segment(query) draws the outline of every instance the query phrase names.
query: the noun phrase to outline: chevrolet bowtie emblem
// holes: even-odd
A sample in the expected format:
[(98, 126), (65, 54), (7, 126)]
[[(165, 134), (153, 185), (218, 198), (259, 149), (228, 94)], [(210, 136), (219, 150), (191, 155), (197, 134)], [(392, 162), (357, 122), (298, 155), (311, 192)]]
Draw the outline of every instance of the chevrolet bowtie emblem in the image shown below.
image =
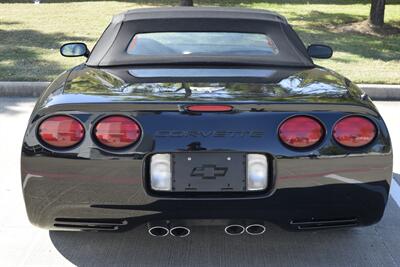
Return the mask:
[(199, 176), (203, 178), (204, 179), (214, 179), (218, 177), (219, 176), (225, 176), (227, 169), (226, 167), (218, 167), (215, 165), (204, 165), (201, 167), (197, 167), (192, 170), (191, 175), (192, 176)]

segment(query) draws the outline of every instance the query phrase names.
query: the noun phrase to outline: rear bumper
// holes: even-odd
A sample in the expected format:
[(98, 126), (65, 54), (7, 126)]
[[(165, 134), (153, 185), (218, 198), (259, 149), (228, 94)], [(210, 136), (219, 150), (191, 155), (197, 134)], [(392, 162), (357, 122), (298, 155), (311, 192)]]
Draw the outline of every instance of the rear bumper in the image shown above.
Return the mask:
[(274, 158), (274, 182), (270, 191), (265, 195), (234, 198), (167, 198), (152, 196), (145, 189), (144, 158), (121, 157), (115, 160), (98, 157), (91, 159), (65, 158), (42, 155), (40, 156), (22, 153), (22, 174), (23, 192), (30, 221), (37, 226), (50, 229), (65, 230), (97, 229), (96, 223), (109, 225), (111, 230), (134, 227), (147, 222), (163, 220), (184, 220), (192, 223), (217, 221), (244, 220), (270, 222), (287, 229), (299, 229), (299, 225), (320, 221), (355, 222), (350, 225), (367, 225), (378, 222), (383, 214), (388, 198), (392, 167), (392, 152), (386, 153), (351, 156), (282, 158)]

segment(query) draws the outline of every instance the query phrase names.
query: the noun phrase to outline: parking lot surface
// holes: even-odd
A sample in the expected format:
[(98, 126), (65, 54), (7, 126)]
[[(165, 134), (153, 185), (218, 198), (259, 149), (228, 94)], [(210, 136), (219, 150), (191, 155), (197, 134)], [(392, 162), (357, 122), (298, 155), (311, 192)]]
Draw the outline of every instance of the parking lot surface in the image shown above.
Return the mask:
[(263, 236), (252, 236), (244, 235), (233, 237), (225, 235), (221, 228), (201, 227), (192, 229), (192, 234), (186, 238), (154, 238), (149, 236), (145, 227), (122, 233), (51, 232), (31, 226), (25, 212), (20, 183), (19, 162), (22, 139), (30, 113), (34, 105), (35, 99), (27, 98), (0, 98), (0, 245), (0, 266), (171, 266), (326, 266), (400, 266), (400, 190), (399, 186), (400, 160), (400, 102), (375, 102), (388, 126), (392, 139), (394, 150), (394, 171), (397, 181), (392, 184), (391, 197), (383, 220), (377, 225), (353, 229), (327, 230), (316, 232), (286, 232), (272, 225)]

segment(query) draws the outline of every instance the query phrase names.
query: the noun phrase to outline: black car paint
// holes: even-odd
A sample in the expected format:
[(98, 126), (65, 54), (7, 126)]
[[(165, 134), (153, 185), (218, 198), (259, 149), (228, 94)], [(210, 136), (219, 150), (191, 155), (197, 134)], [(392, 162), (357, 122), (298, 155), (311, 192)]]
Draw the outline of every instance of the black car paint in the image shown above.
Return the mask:
[[(82, 65), (62, 75), (52, 83), (39, 100), (30, 119), (23, 145), (21, 163), (23, 191), (29, 219), (34, 224), (44, 228), (64, 230), (114, 230), (127, 225), (133, 227), (150, 221), (171, 220), (188, 220), (192, 223), (204, 220), (221, 220), (225, 222), (233, 220), (269, 221), (290, 229), (299, 229), (299, 223), (309, 222), (350, 221), (352, 225), (368, 225), (377, 222), (382, 217), (388, 197), (392, 170), (392, 153), (389, 134), (383, 120), (369, 98), (351, 82), (337, 74), (322, 68), (277, 69), (275, 76), (249, 79), (211, 77), (139, 78), (129, 75), (129, 68), (113, 68), (105, 69), (93, 68)], [(205, 152), (241, 152), (266, 154), (271, 164), (270, 181), (267, 192), (255, 194), (218, 194), (214, 193), (186, 194), (157, 193), (148, 188), (148, 158), (153, 153), (200, 153)], [(247, 94), (238, 92), (219, 98), (201, 94), (193, 95), (181, 93), (168, 95), (117, 92), (116, 88), (139, 82), (145, 83), (166, 82), (250, 82), (267, 84), (271, 89), (270, 93)], [(143, 130), (141, 139), (135, 146), (115, 151), (99, 146), (91, 137), (92, 128), (100, 118), (112, 114), (121, 114), (136, 119)], [(67, 150), (57, 150), (41, 144), (36, 135), (37, 126), (43, 119), (56, 114), (65, 114), (75, 117), (84, 125), (86, 133), (85, 138), (79, 145)], [(315, 147), (305, 150), (295, 150), (287, 147), (280, 142), (277, 133), (278, 125), (287, 118), (299, 114), (313, 116), (322, 122), (326, 130), (325, 139)], [(332, 139), (332, 126), (341, 118), (352, 114), (365, 116), (376, 124), (378, 133), (374, 141), (365, 148), (351, 149), (340, 146)], [(158, 136), (159, 131), (192, 131), (203, 132), (218, 131), (255, 131), (265, 133), (261, 138), (253, 138), (246, 135), (226, 137), (194, 135), (172, 136)], [(187, 113), (181, 108), (190, 103), (211, 103), (231, 104), (235, 110), (230, 113)], [(278, 82), (286, 79), (299, 80), (285, 89)], [(308, 90), (310, 85), (326, 89), (317, 91)]]

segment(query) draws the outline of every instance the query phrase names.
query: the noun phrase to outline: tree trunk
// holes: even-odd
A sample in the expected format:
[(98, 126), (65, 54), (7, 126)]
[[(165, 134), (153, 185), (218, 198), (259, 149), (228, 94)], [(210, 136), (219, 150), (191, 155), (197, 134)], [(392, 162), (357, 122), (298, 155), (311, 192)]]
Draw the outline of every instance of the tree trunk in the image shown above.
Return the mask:
[(384, 18), (385, 4), (386, 0), (371, 0), (371, 7), (369, 20), (372, 25), (375, 26), (382, 27), (384, 24)]
[(193, 0), (181, 0), (181, 4), (179, 5), (184, 6), (193, 6)]

